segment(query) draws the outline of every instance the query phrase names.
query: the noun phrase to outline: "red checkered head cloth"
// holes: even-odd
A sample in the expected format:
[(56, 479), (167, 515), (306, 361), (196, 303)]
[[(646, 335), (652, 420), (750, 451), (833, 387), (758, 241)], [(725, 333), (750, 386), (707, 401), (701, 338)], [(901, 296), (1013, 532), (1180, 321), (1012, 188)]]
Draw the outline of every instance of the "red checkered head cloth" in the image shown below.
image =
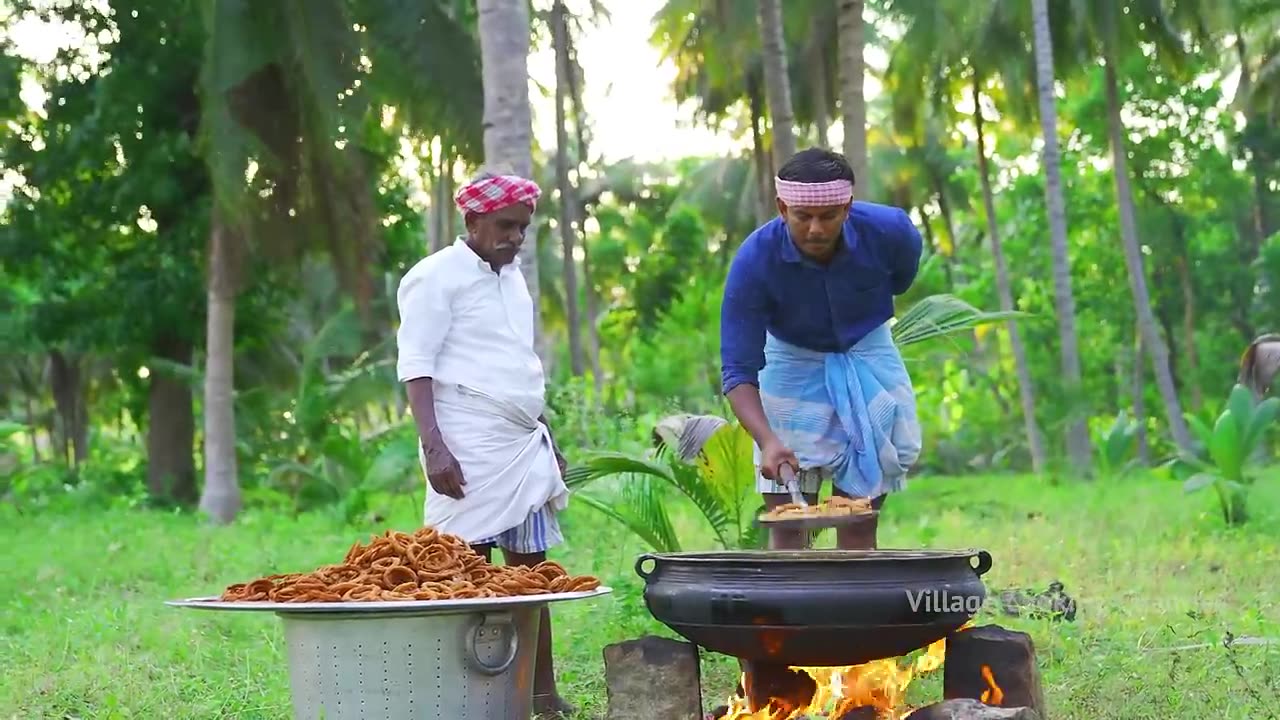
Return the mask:
[(844, 205), (852, 201), (853, 183), (845, 179), (840, 179), (823, 182), (811, 183), (784, 180), (775, 176), (776, 194), (787, 206), (802, 207), (818, 207)]
[(464, 214), (487, 214), (515, 204), (525, 204), (532, 210), (536, 209), (536, 202), (541, 193), (539, 186), (531, 180), (516, 175), (486, 174), (460, 188), (455, 195), (456, 206)]

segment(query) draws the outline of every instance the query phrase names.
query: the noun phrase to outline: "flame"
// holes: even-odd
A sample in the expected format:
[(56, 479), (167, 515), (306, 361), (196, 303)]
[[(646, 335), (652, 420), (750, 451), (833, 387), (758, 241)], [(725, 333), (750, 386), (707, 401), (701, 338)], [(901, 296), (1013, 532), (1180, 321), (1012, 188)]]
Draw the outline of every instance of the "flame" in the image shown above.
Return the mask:
[[(901, 666), (896, 658), (883, 659), (859, 665), (843, 667), (795, 667), (790, 669), (804, 673), (814, 680), (818, 688), (803, 707), (791, 708), (792, 703), (779, 699), (772, 700), (766, 708), (752, 712), (745, 697), (733, 697), (728, 704), (728, 711), (721, 720), (796, 720), (808, 716), (836, 718), (862, 707), (874, 707), (880, 720), (902, 720), (915, 708), (904, 708), (906, 690), (915, 677), (935, 671), (943, 665), (946, 643), (944, 638), (932, 644), (911, 663)], [(743, 688), (749, 687), (750, 678), (743, 676)]]
[(981, 693), (980, 700), (982, 703), (994, 706), (1000, 706), (1003, 700), (1004, 694), (1000, 686), (996, 683), (990, 666), (984, 664), (981, 668), (981, 673), (989, 687)]

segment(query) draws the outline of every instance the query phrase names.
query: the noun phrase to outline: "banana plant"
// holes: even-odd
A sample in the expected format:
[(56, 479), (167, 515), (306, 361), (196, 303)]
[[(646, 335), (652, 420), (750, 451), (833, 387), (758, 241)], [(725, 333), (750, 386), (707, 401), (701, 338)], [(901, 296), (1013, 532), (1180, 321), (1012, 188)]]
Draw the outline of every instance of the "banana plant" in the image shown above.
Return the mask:
[(1243, 524), (1247, 519), (1248, 490), (1255, 480), (1249, 461), (1280, 410), (1280, 398), (1267, 398), (1259, 403), (1248, 387), (1237, 383), (1233, 388), (1226, 404), (1211, 428), (1204, 420), (1190, 413), (1186, 415), (1188, 423), (1202, 445), (1204, 457), (1186, 456), (1181, 460), (1195, 472), (1184, 481), (1184, 490), (1189, 493), (1211, 487), (1215, 491), (1225, 522), (1229, 525)]
[(1130, 470), (1135, 462), (1132, 455), (1139, 426), (1136, 420), (1129, 417), (1128, 413), (1122, 410), (1114, 419), (1109, 427), (1104, 430), (1095, 431), (1095, 445), (1099, 448), (1098, 461), (1099, 474), (1103, 477), (1112, 479), (1122, 476)]

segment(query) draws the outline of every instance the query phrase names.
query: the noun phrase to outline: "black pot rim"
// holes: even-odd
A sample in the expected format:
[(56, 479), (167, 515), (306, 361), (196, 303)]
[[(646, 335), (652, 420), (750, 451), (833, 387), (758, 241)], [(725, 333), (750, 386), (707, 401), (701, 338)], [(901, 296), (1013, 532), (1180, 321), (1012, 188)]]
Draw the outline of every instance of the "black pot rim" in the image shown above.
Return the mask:
[[(992, 558), (988, 551), (976, 548), (943, 550), (925, 549), (825, 550), (759, 550), (691, 551), (668, 553), (648, 553), (640, 555), (636, 560), (635, 572), (647, 581), (660, 565), (667, 563), (685, 567), (752, 568), (757, 570), (771, 566), (800, 567), (835, 564), (847, 566), (885, 565), (946, 560), (970, 560), (977, 558), (977, 565), (970, 568), (980, 577), (991, 568)], [(652, 569), (645, 570), (647, 563), (653, 563)]]
[(691, 551), (668, 553), (646, 553), (643, 557), (661, 561), (676, 561), (694, 563), (734, 564), (739, 563), (751, 564), (784, 562), (789, 564), (800, 563), (855, 562), (898, 562), (902, 561), (970, 558), (983, 552), (979, 548), (945, 550), (895, 549), (860, 550), (751, 550), (729, 551)]

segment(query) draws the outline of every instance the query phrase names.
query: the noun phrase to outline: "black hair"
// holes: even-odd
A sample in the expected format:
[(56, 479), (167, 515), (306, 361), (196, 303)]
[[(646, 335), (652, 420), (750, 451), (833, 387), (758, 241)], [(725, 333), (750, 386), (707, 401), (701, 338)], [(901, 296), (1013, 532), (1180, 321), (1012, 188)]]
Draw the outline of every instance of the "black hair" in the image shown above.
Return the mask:
[(783, 180), (807, 183), (818, 183), (839, 180), (847, 180), (852, 184), (856, 184), (854, 173), (849, 163), (842, 154), (822, 148), (814, 147), (799, 151), (788, 160), (777, 172), (777, 176)]

